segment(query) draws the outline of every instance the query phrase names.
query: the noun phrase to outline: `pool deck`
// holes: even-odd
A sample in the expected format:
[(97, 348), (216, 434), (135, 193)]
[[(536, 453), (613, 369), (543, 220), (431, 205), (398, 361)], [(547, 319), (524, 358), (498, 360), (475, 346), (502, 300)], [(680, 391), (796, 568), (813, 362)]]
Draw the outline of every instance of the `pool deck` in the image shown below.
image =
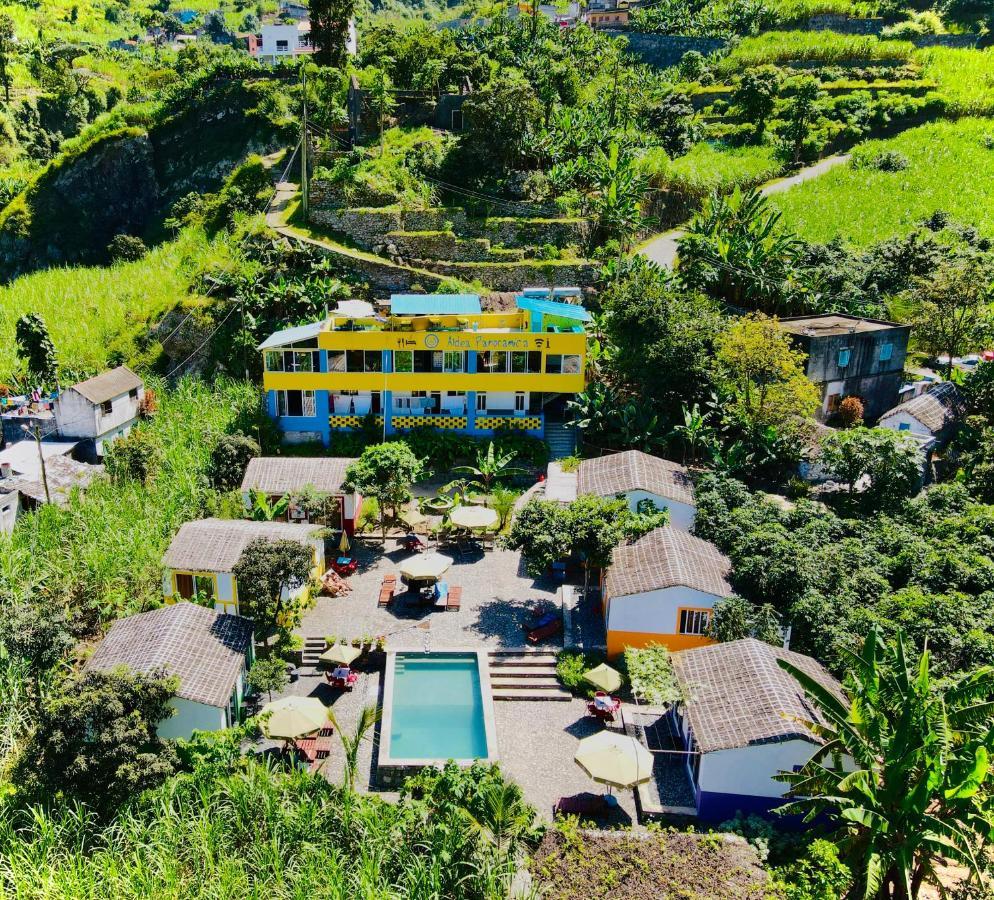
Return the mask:
[[(518, 552), (493, 549), (466, 559), (443, 549), (455, 559), (445, 578), (450, 585), (462, 585), (462, 606), (458, 612), (434, 611), (401, 601), (384, 610), (376, 606), (383, 575), (398, 572), (398, 563), (409, 556), (389, 538), (384, 552), (378, 538), (357, 538), (350, 554), (359, 561), (359, 571), (348, 579), (353, 593), (341, 598), (320, 597), (305, 615), (296, 633), (310, 637), (338, 636), (344, 640), (365, 635), (387, 635), (387, 651), (406, 650), (435, 650), (471, 650), (519, 649), (524, 643), (524, 625), (536, 605), (559, 608), (558, 584), (550, 579), (531, 579)], [(585, 701), (574, 699), (568, 702), (500, 701), (493, 702), (497, 760), (505, 774), (515, 781), (543, 819), (551, 820), (553, 805), (561, 798), (587, 792), (603, 793), (606, 788), (593, 782), (573, 761), (579, 740), (597, 732), (602, 726), (587, 715)], [(321, 675), (303, 667), (300, 678), (280, 695), (316, 696), (332, 708), (345, 733), (352, 733), (364, 705), (383, 706), (385, 672), (361, 672), (352, 693), (329, 688)], [(604, 646), (603, 623), (594, 603), (575, 600), (569, 614), (570, 630), (566, 643)], [(382, 720), (361, 747), (357, 783), (360, 790), (391, 796), (389, 791), (380, 790), (374, 774), (380, 762)], [(637, 823), (635, 792), (616, 792), (619, 807), (603, 825)], [(331, 781), (340, 782), (343, 776), (342, 749), (337, 743), (320, 771)], [(553, 653), (563, 646), (562, 634), (541, 647)], [(259, 749), (272, 748), (272, 742), (260, 742)], [(417, 627), (429, 620), (429, 631)]]

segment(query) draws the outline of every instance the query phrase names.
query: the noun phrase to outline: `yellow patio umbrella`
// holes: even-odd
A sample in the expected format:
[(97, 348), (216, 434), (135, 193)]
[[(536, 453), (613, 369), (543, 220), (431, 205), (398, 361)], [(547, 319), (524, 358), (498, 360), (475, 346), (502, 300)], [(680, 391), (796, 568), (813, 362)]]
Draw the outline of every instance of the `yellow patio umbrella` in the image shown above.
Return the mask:
[(443, 575), (454, 561), (449, 557), (434, 552), (414, 556), (405, 560), (400, 564), (399, 569), (403, 578), (412, 581), (428, 580), (437, 579)]
[(627, 789), (650, 780), (652, 776), (653, 758), (649, 751), (635, 738), (620, 733), (604, 730), (593, 736), (581, 740), (574, 759), (594, 781), (622, 789)]
[(318, 730), (328, 721), (327, 708), (318, 698), (291, 696), (267, 703), (260, 712), (260, 716), (266, 716), (262, 730), (267, 737), (276, 739), (291, 740)]
[(413, 529), (427, 521), (427, 517), (416, 509), (408, 509), (401, 513), (399, 517), (407, 526)]
[(362, 654), (361, 649), (349, 645), (341, 644), (335, 644), (319, 656), (319, 661), (323, 662), (348, 666)]
[(623, 681), (621, 674), (606, 664), (602, 663), (594, 668), (585, 672), (583, 677), (587, 682), (600, 689), (609, 693), (619, 690), (622, 685)]
[(343, 528), (338, 550), (340, 553), (345, 554), (350, 551), (351, 547), (347, 532)]
[(450, 514), (450, 521), (457, 526), (470, 529), (481, 529), (490, 528), (496, 525), (499, 517), (495, 510), (483, 506), (461, 505), (452, 510)]

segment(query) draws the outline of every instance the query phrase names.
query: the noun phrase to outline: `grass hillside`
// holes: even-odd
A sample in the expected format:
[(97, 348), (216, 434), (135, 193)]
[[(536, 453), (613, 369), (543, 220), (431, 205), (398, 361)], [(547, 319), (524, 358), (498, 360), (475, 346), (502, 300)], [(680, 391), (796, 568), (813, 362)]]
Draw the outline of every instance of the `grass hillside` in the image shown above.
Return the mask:
[(77, 371), (98, 371), (114, 358), (137, 363), (155, 354), (155, 347), (146, 346), (141, 338), (148, 327), (183, 300), (195, 301), (188, 293), (193, 276), (211, 257), (226, 257), (229, 247), (222, 239), (211, 243), (200, 229), (186, 229), (176, 240), (164, 243), (139, 260), (106, 267), (55, 268), (22, 277), (0, 288), (0, 381), (9, 381), (17, 365), (14, 337), (16, 320), (27, 311), (40, 314), (47, 324), (63, 365)]
[[(913, 129), (888, 140), (866, 142), (854, 151), (852, 163), (771, 199), (783, 211), (785, 223), (807, 241), (826, 242), (838, 236), (860, 247), (911, 231), (917, 222), (940, 210), (990, 236), (994, 236), (994, 180), (986, 175), (994, 170), (994, 119), (963, 119), (956, 122), (939, 122)], [(892, 163), (879, 164), (883, 153)], [(895, 163), (905, 167), (892, 172)]]

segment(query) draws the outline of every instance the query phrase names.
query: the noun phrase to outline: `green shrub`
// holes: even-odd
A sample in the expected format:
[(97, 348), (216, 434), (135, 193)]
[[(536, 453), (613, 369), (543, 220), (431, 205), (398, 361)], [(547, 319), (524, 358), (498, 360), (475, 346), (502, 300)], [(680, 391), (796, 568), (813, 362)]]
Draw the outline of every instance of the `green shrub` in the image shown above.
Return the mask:
[(667, 648), (660, 645), (651, 645), (644, 648), (627, 648), (624, 653), (624, 666), (631, 684), (633, 694), (639, 699), (651, 705), (663, 705), (681, 699), (682, 695), (674, 673)]
[(565, 473), (570, 473), (577, 472), (583, 459), (578, 456), (575, 455), (563, 458), (558, 461), (561, 470)]
[(585, 672), (604, 662), (604, 654), (599, 652), (584, 652), (576, 650), (562, 650), (557, 655), (556, 670), (557, 676), (564, 687), (577, 696), (592, 697), (595, 692), (595, 688), (584, 680), (583, 676)]

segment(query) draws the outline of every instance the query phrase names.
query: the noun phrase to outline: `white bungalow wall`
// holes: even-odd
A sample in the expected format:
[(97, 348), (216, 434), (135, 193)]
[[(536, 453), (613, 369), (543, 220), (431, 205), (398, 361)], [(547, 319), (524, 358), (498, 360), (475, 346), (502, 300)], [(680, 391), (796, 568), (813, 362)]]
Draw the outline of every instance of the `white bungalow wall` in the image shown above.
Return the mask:
[(609, 631), (632, 632), (671, 635), (678, 633), (678, 611), (682, 608), (711, 609), (721, 597), (684, 586), (683, 585), (644, 593), (609, 598), (606, 626)]
[(666, 508), (670, 511), (670, 526), (685, 532), (689, 532), (694, 524), (696, 509), (693, 505), (671, 500), (643, 490), (629, 491), (625, 495), (631, 510), (636, 513), (639, 502), (646, 499), (651, 500), (659, 509)]
[(177, 738), (188, 739), (194, 730), (217, 731), (226, 728), (226, 710), (221, 708), (177, 697), (174, 697), (169, 703), (176, 711), (175, 715), (162, 721), (157, 728), (157, 733), (160, 738)]
[(800, 739), (706, 753), (701, 756), (698, 785), (701, 791), (718, 794), (729, 794), (747, 797), (781, 797), (788, 788), (784, 783), (774, 780), (774, 776), (782, 771), (790, 772), (806, 763), (817, 749), (814, 743)]
[(914, 417), (899, 409), (892, 414), (881, 419), (878, 423), (879, 427), (891, 429), (897, 431), (909, 432), (913, 434), (929, 437), (933, 436), (932, 432)]

